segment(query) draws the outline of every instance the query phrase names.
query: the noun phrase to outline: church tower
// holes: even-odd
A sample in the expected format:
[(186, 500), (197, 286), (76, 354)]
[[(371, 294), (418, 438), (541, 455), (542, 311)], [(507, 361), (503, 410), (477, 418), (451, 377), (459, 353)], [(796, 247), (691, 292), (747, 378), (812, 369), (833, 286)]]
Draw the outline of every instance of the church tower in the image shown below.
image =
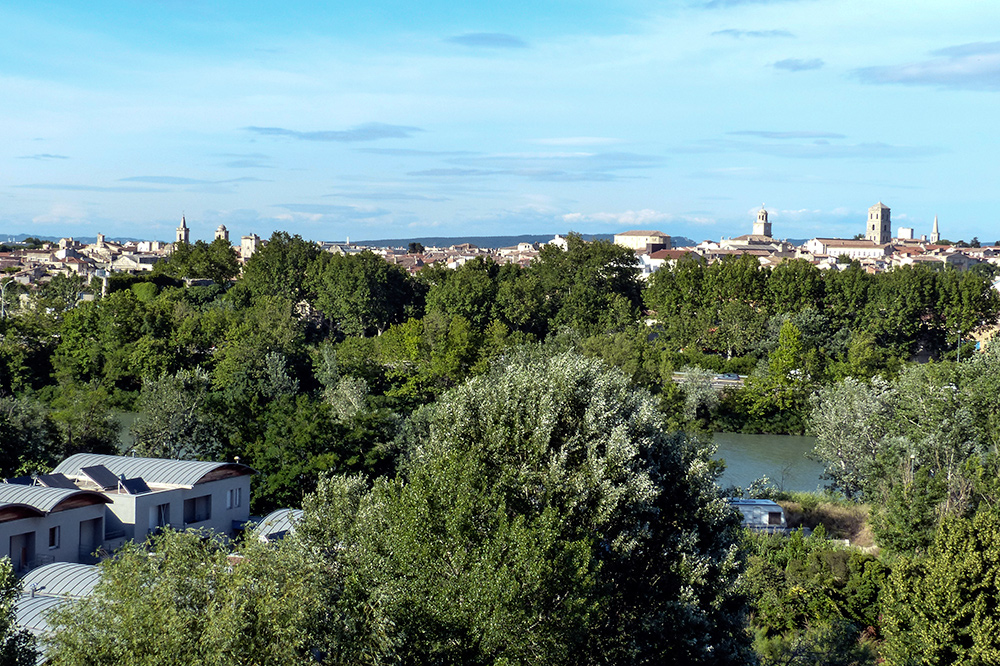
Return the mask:
[(938, 223), (938, 218), (935, 214), (932, 231), (929, 238), (929, 242), (932, 244), (937, 244), (940, 240), (939, 228)]
[(227, 242), (229, 241), (229, 232), (224, 224), (218, 227), (215, 232), (215, 240), (223, 239)]
[(176, 244), (181, 244), (179, 243), (189, 244), (189, 229), (186, 225), (186, 221), (183, 215), (182, 217), (182, 221), (180, 226), (176, 230)]
[(758, 213), (756, 222), (754, 224), (753, 231), (753, 235), (758, 236), (765, 236), (770, 238), (772, 235), (771, 228), (771, 224), (768, 220), (768, 214), (766, 210), (763, 206)]
[(890, 209), (880, 202), (869, 208), (869, 214), (867, 223), (866, 238), (876, 244), (883, 245), (889, 243), (891, 239), (890, 222)]

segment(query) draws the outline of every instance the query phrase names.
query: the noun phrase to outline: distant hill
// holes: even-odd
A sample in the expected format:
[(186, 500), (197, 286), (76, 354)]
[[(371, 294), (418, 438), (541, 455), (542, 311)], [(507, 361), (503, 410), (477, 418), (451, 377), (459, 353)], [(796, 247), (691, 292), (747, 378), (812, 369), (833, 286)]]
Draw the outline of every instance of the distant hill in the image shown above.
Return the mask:
[[(353, 241), (354, 245), (370, 247), (406, 247), (412, 242), (421, 244), (426, 247), (448, 247), (459, 244), (468, 243), (484, 249), (489, 249), (514, 246), (520, 243), (544, 243), (553, 239), (554, 234), (548, 234), (536, 235), (500, 236), (430, 237)], [(677, 247), (683, 247), (696, 244), (696, 242), (684, 237), (672, 237), (672, 244)], [(613, 240), (613, 234), (580, 234), (586, 240)]]
[[(513, 236), (472, 236), (407, 238), (353, 241), (354, 245), (370, 247), (407, 247), (410, 242), (417, 242), (427, 247), (447, 247), (464, 243), (469, 243), (481, 248), (488, 249), (514, 246), (520, 243), (544, 243), (552, 240), (555, 234), (528, 234)], [(26, 234), (8, 234), (0, 232), (0, 243), (12, 242), (20, 242), (30, 237), (49, 242), (56, 243), (63, 237)], [(672, 246), (677, 247), (684, 247), (696, 245), (697, 241), (681, 236), (672, 236)], [(580, 234), (585, 240), (603, 239), (613, 241), (613, 234)], [(108, 236), (106, 240), (118, 242), (152, 240), (147, 239)], [(96, 243), (96, 237), (73, 237), (76, 241), (86, 244)]]

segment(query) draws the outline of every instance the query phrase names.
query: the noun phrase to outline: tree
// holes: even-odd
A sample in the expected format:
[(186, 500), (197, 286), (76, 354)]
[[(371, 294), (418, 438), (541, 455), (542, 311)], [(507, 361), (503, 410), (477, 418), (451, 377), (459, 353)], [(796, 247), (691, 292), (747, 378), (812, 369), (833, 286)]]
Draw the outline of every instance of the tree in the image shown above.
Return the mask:
[(37, 653), (35, 639), (29, 631), (17, 628), (15, 606), (21, 590), (20, 582), (15, 574), (9, 558), (5, 557), (0, 560), (0, 666), (35, 666)]
[(165, 531), (144, 544), (129, 543), (101, 565), (101, 579), (90, 598), (61, 607), (49, 618), (54, 631), (49, 640), (47, 655), (51, 663), (72, 666), (111, 664), (135, 666), (203, 664), (207, 666), (307, 663), (319, 639), (315, 636), (324, 615), (326, 576), (312, 557), (285, 544), (265, 545), (251, 539), (240, 546), (241, 556), (231, 557), (229, 545), (208, 533), (196, 531), (177, 532)]
[(742, 601), (732, 588), (738, 568), (735, 516), (718, 495), (707, 447), (665, 432), (650, 394), (632, 388), (621, 374), (570, 352), (551, 357), (524, 350), (510, 353), (488, 373), (444, 395), (439, 402), (413, 415), (403, 439), (408, 462), (398, 479), (378, 479), (369, 490), (359, 481), (337, 476), (321, 483), (318, 494), (307, 501), (302, 538), (344, 572), (347, 583), (337, 609), (352, 615), (354, 648), (341, 660), (353, 664), (371, 636), (387, 627), (391, 649), (370, 660), (400, 660), (407, 663), (744, 663), (748, 653), (742, 626)]
[(366, 250), (358, 255), (337, 255), (323, 254), (309, 267), (308, 287), (315, 295), (316, 308), (334, 323), (338, 331), (346, 335), (360, 336), (381, 334), (393, 324), (399, 323), (418, 309), (419, 287), (405, 270)]
[(138, 410), (140, 414), (132, 426), (136, 451), (140, 456), (163, 458), (203, 460), (219, 459), (221, 452), (222, 432), (210, 408), (211, 376), (199, 367), (192, 371), (183, 370), (173, 375), (162, 374), (159, 379), (145, 379), (138, 401)]
[(882, 651), (886, 665), (933, 664), (965, 665), (997, 663), (1000, 658), (1000, 589), (996, 583), (1000, 575), (1000, 515), (994, 510), (981, 510), (971, 518), (951, 518), (943, 523), (926, 558), (902, 558), (894, 567), (888, 579), (883, 606), (885, 640)]
[(307, 271), (310, 265), (322, 252), (316, 244), (304, 240), (297, 234), (293, 236), (281, 231), (275, 231), (268, 242), (255, 252), (245, 265), (242, 277), (237, 284), (236, 299), (256, 300), (263, 296), (282, 297), (297, 303), (307, 295), (306, 281)]
[(887, 381), (876, 378), (867, 384), (849, 377), (841, 382), (821, 389), (812, 400), (812, 411), (809, 418), (811, 432), (816, 436), (816, 446), (812, 454), (826, 465), (825, 477), (831, 481), (831, 487), (851, 498), (871, 498), (876, 495), (887, 471), (883, 465), (891, 464), (895, 457), (888, 458), (885, 448), (892, 446), (889, 434), (893, 428), (896, 397)]
[(54, 460), (53, 450), (58, 437), (56, 427), (41, 402), (28, 398), (16, 398), (8, 396), (0, 396), (0, 477), (10, 477), (22, 474), (33, 467), (46, 467)]

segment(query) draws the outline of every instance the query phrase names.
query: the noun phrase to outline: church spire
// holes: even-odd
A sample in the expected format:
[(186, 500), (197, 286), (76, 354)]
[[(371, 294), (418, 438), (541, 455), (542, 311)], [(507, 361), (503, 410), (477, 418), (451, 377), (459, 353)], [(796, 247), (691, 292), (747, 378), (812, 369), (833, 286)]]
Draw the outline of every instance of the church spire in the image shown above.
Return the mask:
[(940, 238), (938, 222), (938, 218), (935, 214), (933, 225), (932, 232), (930, 236), (930, 243), (935, 244), (939, 242)]
[(180, 226), (176, 230), (176, 244), (181, 244), (179, 243), (189, 244), (189, 235), (190, 231), (186, 225), (186, 219), (182, 214), (182, 221)]

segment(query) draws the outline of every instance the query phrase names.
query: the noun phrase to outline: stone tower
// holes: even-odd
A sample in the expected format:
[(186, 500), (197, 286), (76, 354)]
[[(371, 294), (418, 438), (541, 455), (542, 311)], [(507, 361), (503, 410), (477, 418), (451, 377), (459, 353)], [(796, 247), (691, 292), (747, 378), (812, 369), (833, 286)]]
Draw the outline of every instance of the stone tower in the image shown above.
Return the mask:
[(221, 239), (227, 242), (229, 241), (229, 232), (225, 225), (223, 224), (216, 229), (214, 238), (217, 240)]
[(753, 227), (753, 235), (771, 237), (772, 235), (771, 224), (768, 220), (768, 214), (763, 205), (757, 215), (757, 219)]
[(890, 209), (880, 202), (869, 208), (869, 214), (867, 224), (866, 239), (871, 240), (874, 244), (884, 245), (890, 242), (891, 238), (890, 223)]
[(183, 243), (185, 244), (189, 244), (189, 234), (190, 230), (186, 225), (186, 221), (183, 215), (182, 217), (182, 221), (180, 226), (176, 230), (176, 243), (179, 244)]
[(935, 214), (932, 231), (929, 238), (929, 242), (932, 244), (937, 244), (940, 240), (939, 228), (938, 223), (938, 218)]

